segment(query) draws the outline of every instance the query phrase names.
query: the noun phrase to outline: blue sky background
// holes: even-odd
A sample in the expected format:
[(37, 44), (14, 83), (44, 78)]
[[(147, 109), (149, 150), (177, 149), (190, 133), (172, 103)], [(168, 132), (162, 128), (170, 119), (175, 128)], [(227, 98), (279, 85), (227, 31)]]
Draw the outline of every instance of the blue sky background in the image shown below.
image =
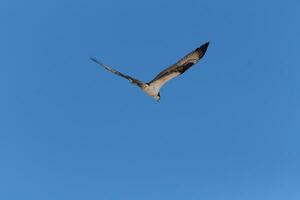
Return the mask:
[[(123, 199), (134, 200), (179, 200), (183, 199), (230, 200), (300, 200), (300, 80), (300, 50), (299, 1), (260, 0), (246, 1), (230, 0), (224, 1), (176, 0), (172, 1), (158, 0), (145, 1), (97, 0), (88, 1), (78, 0), (27, 1), (5, 0), (0, 2), (0, 92), (0, 200), (62, 200), (66, 199), (115, 200)], [(125, 80), (107, 72), (88, 59), (91, 55), (124, 72), (145, 81), (149, 80), (160, 71), (206, 41), (211, 42), (206, 55), (202, 61), (180, 77), (167, 84), (161, 91), (162, 101), (156, 102)]]

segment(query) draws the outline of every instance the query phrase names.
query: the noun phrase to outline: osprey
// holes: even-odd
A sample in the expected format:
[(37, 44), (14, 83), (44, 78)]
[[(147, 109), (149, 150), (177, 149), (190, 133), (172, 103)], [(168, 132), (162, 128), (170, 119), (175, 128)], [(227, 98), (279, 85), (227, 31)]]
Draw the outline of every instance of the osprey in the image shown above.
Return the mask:
[(198, 48), (191, 52), (174, 64), (159, 73), (154, 79), (147, 83), (145, 83), (137, 79), (130, 76), (124, 74), (97, 60), (93, 58), (90, 59), (106, 69), (107, 70), (117, 75), (129, 80), (132, 83), (136, 85), (141, 88), (144, 92), (158, 101), (160, 100), (160, 90), (162, 86), (170, 80), (182, 74), (199, 61), (204, 55), (208, 47), (209, 43), (209, 41)]

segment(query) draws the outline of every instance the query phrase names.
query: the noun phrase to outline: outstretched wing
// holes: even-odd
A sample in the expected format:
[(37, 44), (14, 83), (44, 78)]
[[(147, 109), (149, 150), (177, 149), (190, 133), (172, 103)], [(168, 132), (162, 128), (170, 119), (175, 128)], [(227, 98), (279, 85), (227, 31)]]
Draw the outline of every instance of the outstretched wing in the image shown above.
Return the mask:
[(132, 83), (140, 87), (141, 87), (146, 84), (143, 83), (143, 82), (130, 76), (124, 74), (118, 71), (103, 63), (99, 61), (94, 58), (90, 58), (90, 59), (98, 64), (107, 70), (111, 72), (128, 80)]
[(200, 47), (188, 54), (176, 63), (172, 65), (166, 69), (162, 71), (152, 80), (148, 83), (150, 84), (159, 91), (159, 90), (165, 83), (174, 78), (182, 74), (192, 66), (198, 62), (204, 55), (208, 47), (209, 43), (210, 42), (207, 42)]

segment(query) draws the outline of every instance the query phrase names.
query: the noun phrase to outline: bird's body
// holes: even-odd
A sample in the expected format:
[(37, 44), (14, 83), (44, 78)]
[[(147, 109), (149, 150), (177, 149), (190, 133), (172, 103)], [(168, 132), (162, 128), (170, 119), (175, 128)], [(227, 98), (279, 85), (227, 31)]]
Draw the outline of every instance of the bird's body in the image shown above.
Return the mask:
[(115, 74), (127, 79), (132, 83), (136, 85), (142, 89), (143, 91), (156, 100), (160, 100), (160, 90), (163, 85), (170, 80), (182, 74), (192, 66), (198, 62), (204, 55), (208, 47), (209, 43), (208, 41), (207, 43), (196, 49), (177, 62), (166, 69), (162, 71), (152, 80), (148, 83), (145, 83), (139, 80), (124, 74), (104, 64), (93, 58), (91, 58), (92, 60), (109, 71)]
[(148, 85), (150, 84), (144, 84), (141, 88), (145, 93), (157, 100), (159, 100), (160, 99), (159, 88), (155, 87), (156, 86), (152, 84)]

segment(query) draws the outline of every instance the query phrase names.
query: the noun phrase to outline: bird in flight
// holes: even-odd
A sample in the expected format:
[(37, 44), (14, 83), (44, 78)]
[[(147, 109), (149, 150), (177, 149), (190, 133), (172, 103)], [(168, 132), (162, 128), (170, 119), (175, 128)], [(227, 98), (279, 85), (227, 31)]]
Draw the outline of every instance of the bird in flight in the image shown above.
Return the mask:
[(195, 64), (204, 56), (207, 49), (209, 45), (209, 41), (198, 48), (191, 52), (174, 64), (159, 73), (154, 79), (147, 83), (145, 83), (137, 79), (130, 76), (124, 74), (101, 62), (97, 60), (94, 58), (90, 58), (90, 59), (98, 64), (102, 67), (111, 72), (128, 80), (132, 83), (136, 85), (141, 88), (144, 92), (158, 101), (160, 100), (160, 88), (170, 80), (182, 74)]

